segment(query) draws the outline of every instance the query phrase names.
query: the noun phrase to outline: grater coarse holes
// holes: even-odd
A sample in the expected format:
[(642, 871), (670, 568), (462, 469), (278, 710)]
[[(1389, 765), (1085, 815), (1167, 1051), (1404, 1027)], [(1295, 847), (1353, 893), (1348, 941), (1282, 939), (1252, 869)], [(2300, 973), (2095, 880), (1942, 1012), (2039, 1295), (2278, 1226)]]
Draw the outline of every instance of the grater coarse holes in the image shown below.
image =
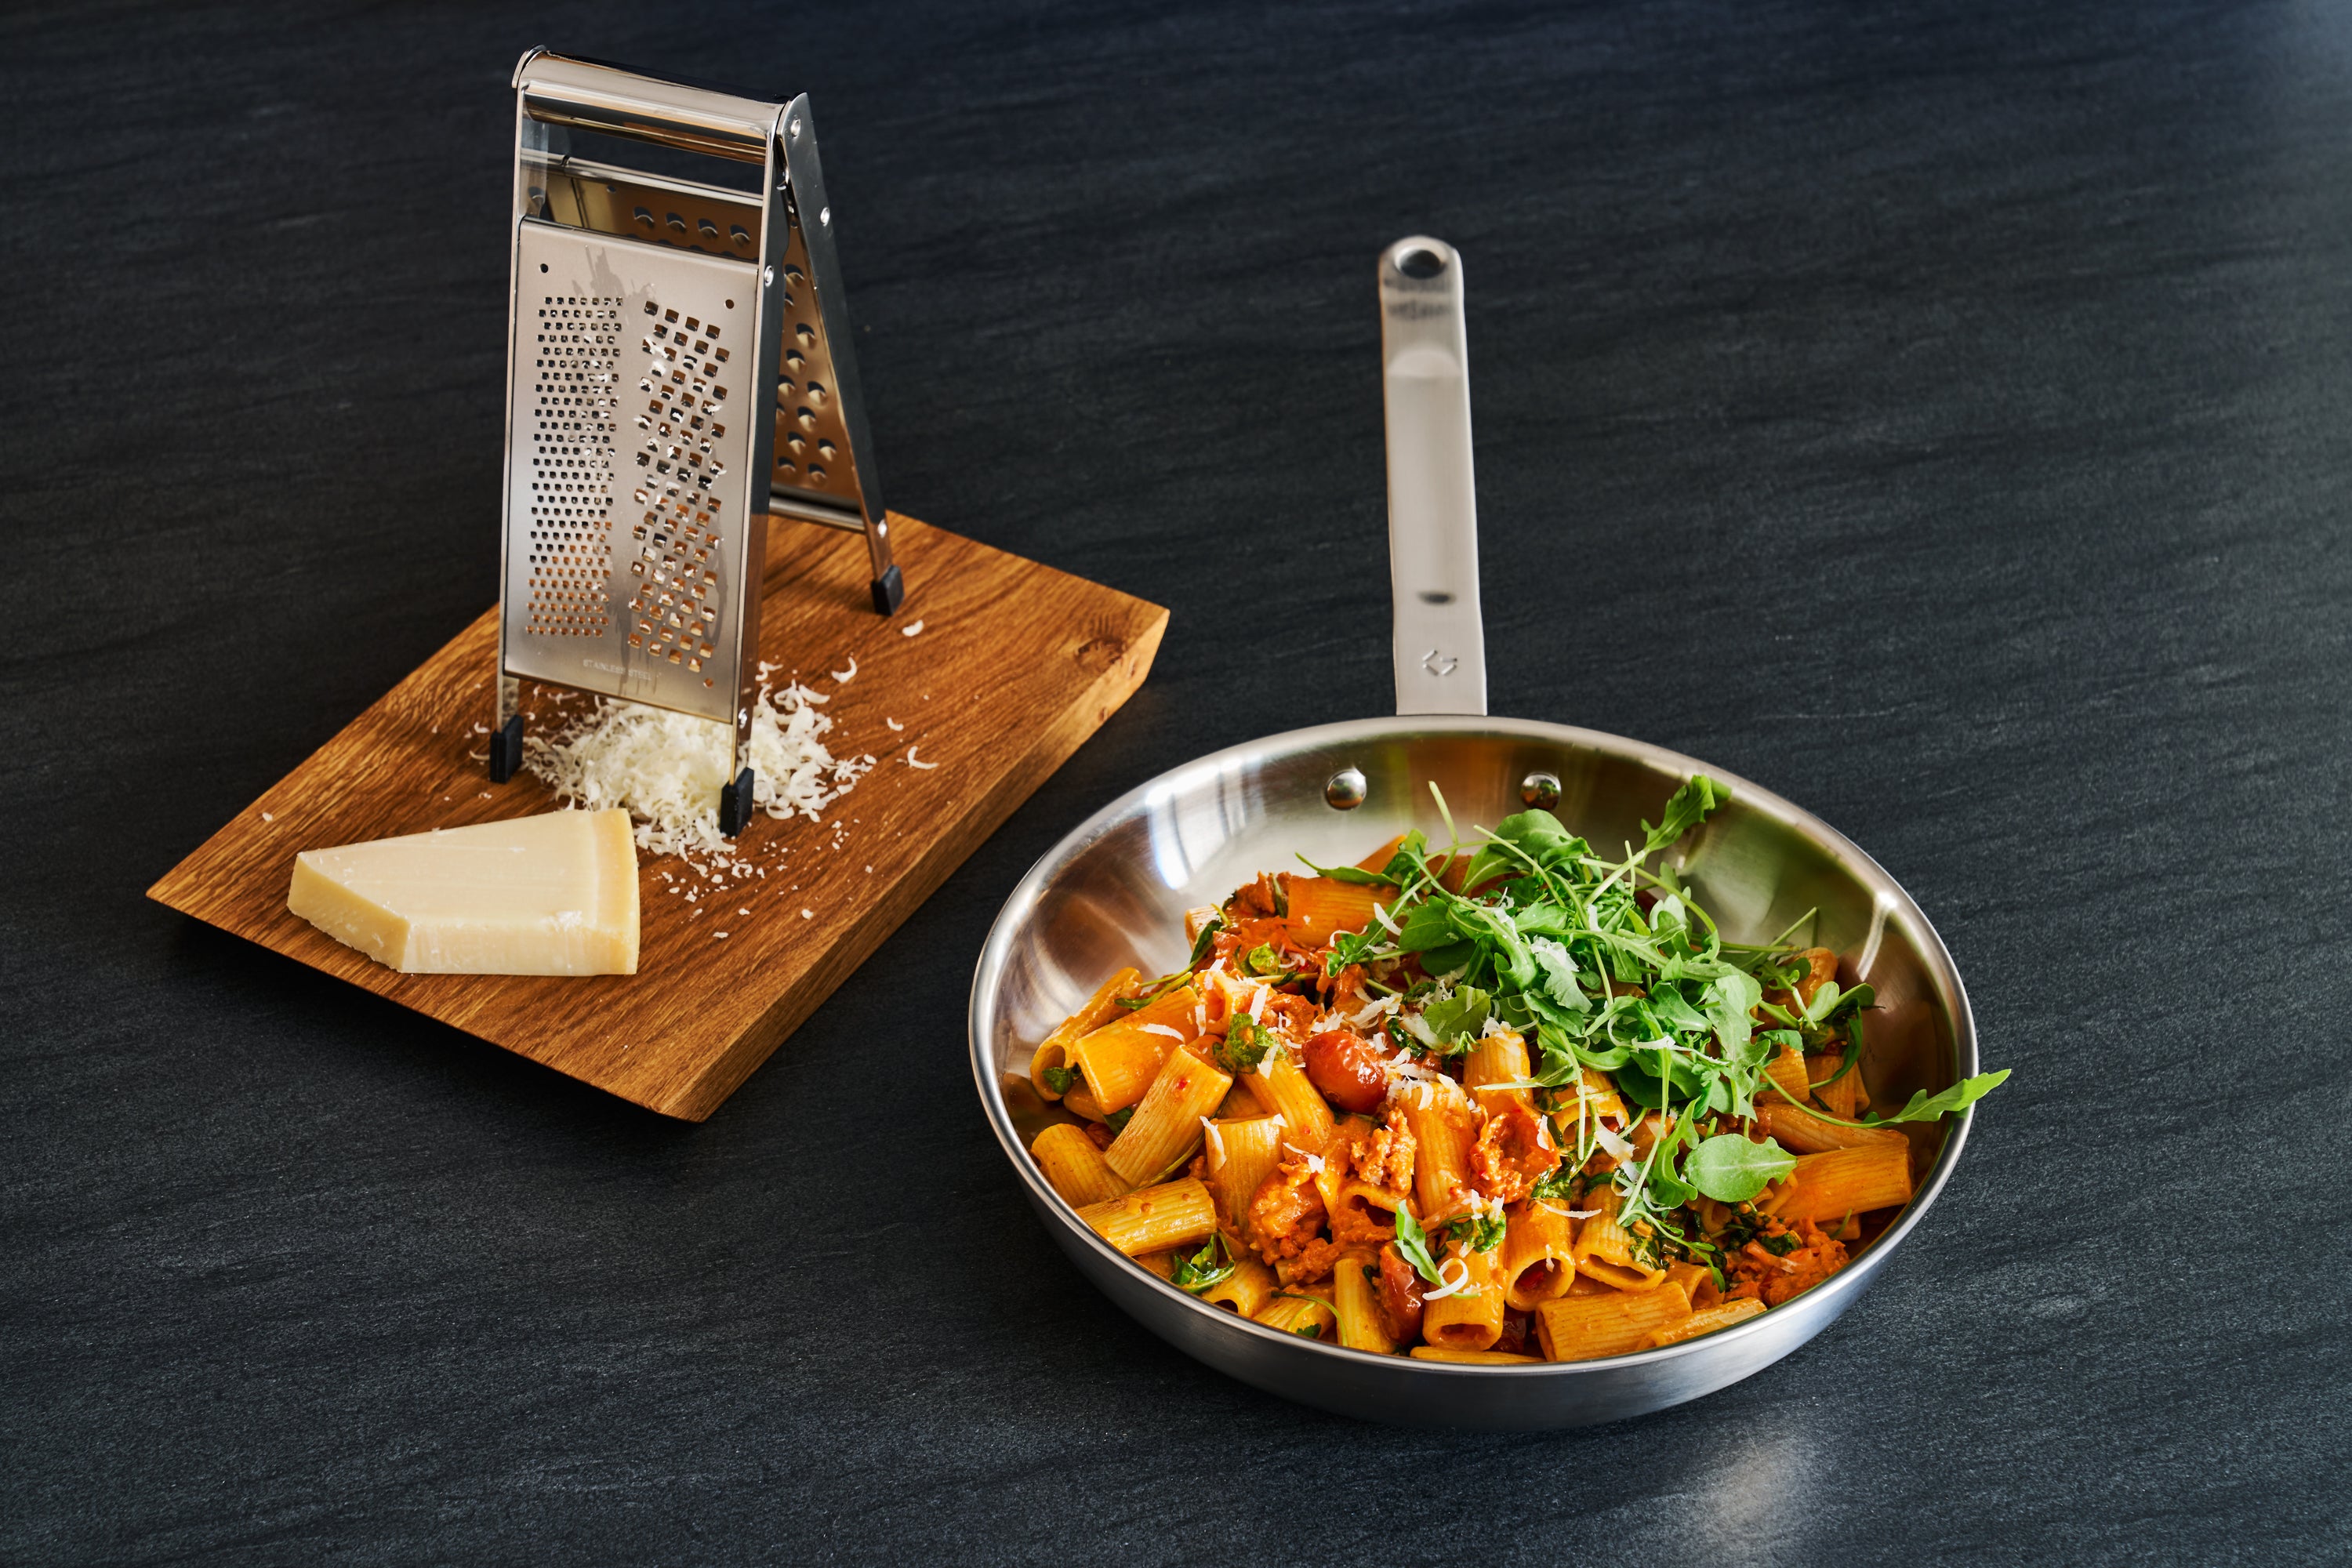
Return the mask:
[[(771, 519), (848, 528), (866, 537), (877, 611), (893, 614), (904, 598), (880, 503), (807, 98), (769, 102), (533, 49), (519, 63), (499, 659), (490, 771), (499, 783), (512, 777), (521, 758), (520, 681), (528, 679), (730, 723), (735, 748), (719, 812), (722, 832), (738, 833), (751, 815), (753, 784), (747, 760), (766, 530)], [(760, 166), (760, 189), (744, 191), (574, 154), (573, 141), (628, 143)]]

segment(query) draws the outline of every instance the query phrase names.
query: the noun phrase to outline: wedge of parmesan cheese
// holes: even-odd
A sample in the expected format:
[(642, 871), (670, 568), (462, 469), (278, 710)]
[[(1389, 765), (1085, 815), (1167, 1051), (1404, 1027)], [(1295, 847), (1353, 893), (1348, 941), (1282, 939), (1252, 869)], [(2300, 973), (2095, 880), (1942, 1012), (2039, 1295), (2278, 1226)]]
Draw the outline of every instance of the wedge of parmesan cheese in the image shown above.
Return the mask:
[(341, 942), (396, 970), (410, 973), (541, 974), (635, 973), (639, 943), (638, 885), (630, 817), (625, 809), (570, 810), (300, 853), (295, 861), (288, 908)]

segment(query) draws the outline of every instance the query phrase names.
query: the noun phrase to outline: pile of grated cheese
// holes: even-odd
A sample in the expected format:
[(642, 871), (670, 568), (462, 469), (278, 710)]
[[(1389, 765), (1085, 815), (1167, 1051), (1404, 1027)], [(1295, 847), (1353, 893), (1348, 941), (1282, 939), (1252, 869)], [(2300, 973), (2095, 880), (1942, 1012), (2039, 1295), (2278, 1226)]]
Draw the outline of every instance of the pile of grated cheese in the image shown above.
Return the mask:
[[(732, 735), (723, 723), (605, 698), (551, 738), (527, 737), (524, 767), (563, 798), (587, 809), (625, 807), (635, 818), (636, 845), (652, 853), (732, 858), (738, 846), (718, 830), (718, 799), (727, 777)], [(754, 804), (773, 819), (799, 815), (821, 822), (820, 810), (845, 796), (875, 763), (873, 756), (835, 758), (822, 742), (833, 721), (818, 710), (828, 699), (793, 680), (772, 691), (763, 665), (760, 690), (753, 703), (750, 762), (755, 772)]]

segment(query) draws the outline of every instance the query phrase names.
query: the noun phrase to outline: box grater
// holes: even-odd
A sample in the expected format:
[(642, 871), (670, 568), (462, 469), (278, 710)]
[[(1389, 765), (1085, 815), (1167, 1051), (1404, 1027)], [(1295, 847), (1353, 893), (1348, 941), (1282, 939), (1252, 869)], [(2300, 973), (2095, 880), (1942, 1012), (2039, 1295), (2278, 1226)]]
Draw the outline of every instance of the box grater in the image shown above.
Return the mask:
[[(722, 832), (737, 834), (751, 816), (753, 779), (748, 755), (766, 528), (771, 516), (861, 531), (868, 544), (877, 611), (892, 614), (904, 596), (878, 493), (808, 99), (769, 101), (533, 49), (519, 62), (499, 658), (490, 772), (503, 783), (520, 766), (523, 730), (519, 685), (525, 678), (728, 722), (735, 739), (719, 816)], [(759, 169), (756, 188), (735, 188), (611, 162), (607, 142), (633, 163), (685, 164), (716, 176), (715, 159)]]

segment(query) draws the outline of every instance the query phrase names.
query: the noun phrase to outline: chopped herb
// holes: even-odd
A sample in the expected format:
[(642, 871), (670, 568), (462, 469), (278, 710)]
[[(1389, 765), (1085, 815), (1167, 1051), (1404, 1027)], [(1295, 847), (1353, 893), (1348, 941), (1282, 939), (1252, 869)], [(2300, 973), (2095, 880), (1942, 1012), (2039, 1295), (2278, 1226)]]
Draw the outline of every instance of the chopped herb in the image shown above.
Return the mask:
[(1048, 1067), (1042, 1069), (1040, 1076), (1046, 1086), (1056, 1095), (1066, 1095), (1078, 1077), (1076, 1068)]
[(1213, 1053), (1218, 1063), (1235, 1075), (1255, 1070), (1277, 1043), (1276, 1036), (1246, 1015), (1237, 1013), (1233, 1017), (1226, 1036), (1215, 1046)]
[(1281, 958), (1269, 944), (1262, 944), (1244, 955), (1242, 962), (1245, 972), (1257, 977), (1270, 977), (1287, 973), (1287, 969)]
[(1530, 1199), (1538, 1201), (1572, 1201), (1571, 1191), (1583, 1173), (1578, 1167), (1563, 1163), (1537, 1181), (1530, 1191)]
[(1134, 1113), (1134, 1108), (1130, 1106), (1106, 1115), (1105, 1121), (1114, 1134), (1122, 1133)]
[(1784, 1231), (1774, 1234), (1759, 1235), (1756, 1238), (1771, 1255), (1783, 1257), (1798, 1249), (1800, 1244), (1799, 1237), (1793, 1234)]
[(1324, 1326), (1318, 1321), (1309, 1321), (1297, 1326), (1292, 1331), (1299, 1336), (1313, 1339), (1320, 1339)]
[(1480, 1252), (1492, 1251), (1502, 1243), (1507, 1230), (1507, 1222), (1502, 1215), (1479, 1212), (1449, 1222), (1447, 1228), (1452, 1237), (1467, 1250)]
[(1238, 1264), (1222, 1233), (1213, 1233), (1199, 1251), (1188, 1258), (1179, 1257), (1174, 1262), (1171, 1276), (1171, 1282), (1181, 1289), (1197, 1294), (1227, 1279), (1236, 1272)]

